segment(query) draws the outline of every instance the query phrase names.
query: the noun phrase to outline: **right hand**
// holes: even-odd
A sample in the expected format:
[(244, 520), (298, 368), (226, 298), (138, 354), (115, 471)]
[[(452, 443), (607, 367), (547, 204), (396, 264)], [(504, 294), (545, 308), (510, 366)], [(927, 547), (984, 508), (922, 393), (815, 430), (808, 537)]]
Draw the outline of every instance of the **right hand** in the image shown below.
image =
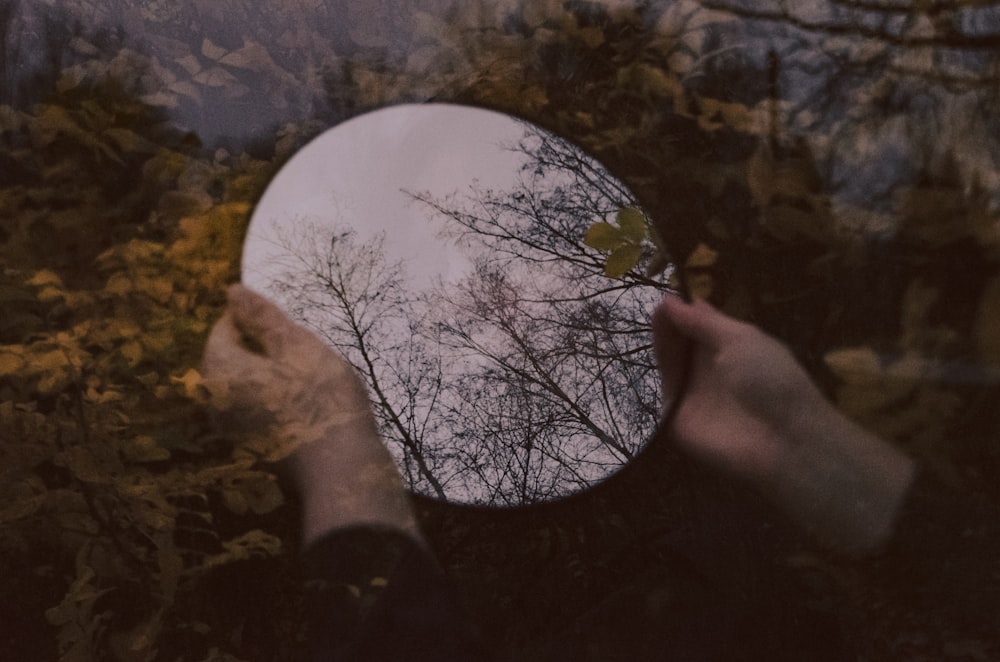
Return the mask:
[(915, 473), (913, 462), (902, 452), (853, 423), (828, 402), (785, 346), (752, 325), (730, 318), (702, 301), (689, 304), (668, 295), (653, 312), (654, 347), (663, 377), (666, 401), (672, 400), (684, 364), (680, 344), (688, 342), (691, 362), (687, 387), (673, 417), (670, 430), (676, 443), (695, 457), (757, 486), (794, 520), (830, 546), (851, 553), (869, 552), (883, 546), (892, 533), (895, 518)]
[[(793, 440), (788, 433), (800, 423), (797, 419), (831, 407), (786, 347), (754, 326), (729, 317), (702, 301), (687, 304), (677, 297), (667, 295), (654, 311), (652, 322), (655, 351), (665, 387), (676, 384), (682, 370), (684, 343), (692, 354), (687, 386), (672, 422), (673, 439), (686, 451), (717, 468), (755, 480), (762, 480), (775, 471)], [(666, 392), (666, 400), (675, 396)]]

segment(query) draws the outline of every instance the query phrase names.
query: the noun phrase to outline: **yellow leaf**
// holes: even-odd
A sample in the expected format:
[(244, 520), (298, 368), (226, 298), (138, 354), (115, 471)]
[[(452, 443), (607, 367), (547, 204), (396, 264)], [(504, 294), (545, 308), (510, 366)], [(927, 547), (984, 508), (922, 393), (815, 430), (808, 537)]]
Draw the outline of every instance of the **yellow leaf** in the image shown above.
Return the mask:
[(123, 248), (123, 257), (130, 263), (136, 264), (158, 259), (164, 254), (164, 244), (146, 240), (132, 239)]
[(139, 278), (135, 285), (136, 290), (147, 295), (155, 301), (162, 304), (166, 304), (170, 299), (173, 292), (173, 283), (164, 276), (153, 278)]
[(121, 401), (124, 395), (119, 391), (111, 389), (100, 390), (95, 386), (89, 386), (84, 394), (87, 401), (92, 403), (99, 404)]
[(605, 275), (611, 278), (619, 278), (624, 275), (636, 265), (642, 253), (642, 246), (631, 244), (627, 244), (614, 250), (609, 255), (605, 267)]
[(633, 243), (641, 243), (647, 236), (646, 221), (645, 216), (642, 211), (634, 207), (627, 207), (620, 210), (617, 215), (617, 221), (624, 235)]
[(174, 376), (170, 378), (173, 383), (181, 385), (183, 394), (187, 397), (194, 399), (202, 396), (204, 392), (204, 380), (201, 374), (193, 368), (191, 368), (179, 377)]
[(620, 230), (611, 224), (604, 222), (598, 222), (593, 224), (588, 228), (583, 241), (585, 245), (598, 250), (613, 250), (621, 245), (623, 241)]
[(919, 385), (929, 365), (915, 356), (903, 356), (888, 364), (869, 347), (839, 349), (831, 352), (824, 357), (824, 361), (843, 382), (837, 393), (837, 403), (845, 413), (852, 416), (864, 416), (898, 403), (910, 396)]
[(120, 297), (131, 292), (134, 288), (134, 284), (131, 278), (126, 273), (114, 273), (108, 280), (104, 289), (106, 293)]
[(254, 556), (274, 556), (282, 551), (282, 542), (280, 538), (259, 529), (255, 529), (223, 543), (226, 552), (207, 558), (204, 563), (204, 567), (212, 567), (240, 560), (248, 559)]
[(71, 364), (65, 352), (61, 350), (53, 350), (31, 356), (31, 367), (40, 377), (35, 389), (42, 395), (49, 395), (61, 391), (72, 381)]
[(140, 342), (136, 340), (130, 340), (119, 348), (119, 353), (127, 360), (129, 367), (134, 367), (142, 360), (143, 354), (143, 348)]
[(877, 354), (869, 347), (860, 347), (858, 348), (848, 348), (831, 351), (825, 355), (824, 362), (842, 381), (849, 383), (874, 383), (879, 381), (883, 370), (882, 362)]
[(36, 272), (30, 279), (26, 281), (26, 284), (34, 287), (51, 286), (62, 288), (64, 287), (63, 281), (58, 275), (48, 269)]
[(66, 299), (66, 293), (60, 288), (52, 286), (47, 286), (40, 290), (37, 296), (38, 300), (43, 303), (52, 303), (52, 302)]
[(712, 249), (704, 243), (700, 243), (689, 256), (686, 261), (685, 266), (692, 269), (701, 268), (707, 268), (714, 265), (718, 257), (718, 252)]
[[(15, 374), (24, 368), (26, 364), (25, 360), (21, 356), (23, 349), (18, 346), (9, 346), (0, 350), (0, 377)], [(20, 351), (12, 351), (16, 349)]]

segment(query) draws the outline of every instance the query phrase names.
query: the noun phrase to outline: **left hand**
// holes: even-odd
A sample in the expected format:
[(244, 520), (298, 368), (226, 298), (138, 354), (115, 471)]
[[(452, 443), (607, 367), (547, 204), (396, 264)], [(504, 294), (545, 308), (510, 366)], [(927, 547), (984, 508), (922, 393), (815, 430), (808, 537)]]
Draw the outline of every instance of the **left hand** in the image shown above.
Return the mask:
[[(300, 494), (303, 507), (303, 542), (308, 545), (334, 529), (374, 525), (403, 531), (421, 540), (409, 498), (392, 458), (379, 436), (364, 383), (349, 363), (308, 330), (294, 323), (263, 297), (237, 284), (229, 289), (229, 308), (210, 333), (203, 360), (203, 370), (209, 390), (217, 395), (215, 405), (220, 414), (220, 422), (242, 438), (242, 448), (261, 460), (281, 462)], [(251, 350), (248, 344), (259, 346), (261, 352)]]
[[(308, 330), (294, 323), (268, 300), (240, 285), (233, 285), (229, 291), (229, 307), (210, 334), (203, 359), (204, 374), (211, 391), (217, 395), (216, 406), (228, 426), (244, 437), (249, 436), (248, 449), (269, 461), (283, 460), (302, 445), (329, 438), (332, 429), (344, 427), (373, 428), (374, 421), (365, 386), (351, 365)], [(261, 351), (252, 351), (251, 344), (259, 347)]]

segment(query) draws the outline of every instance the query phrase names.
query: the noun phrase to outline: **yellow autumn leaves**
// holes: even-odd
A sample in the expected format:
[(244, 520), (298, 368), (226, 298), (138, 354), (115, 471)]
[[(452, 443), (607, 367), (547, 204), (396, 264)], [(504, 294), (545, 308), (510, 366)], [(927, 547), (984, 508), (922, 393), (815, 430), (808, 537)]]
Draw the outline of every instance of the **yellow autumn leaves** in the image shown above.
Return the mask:
[(610, 278), (620, 278), (630, 271), (635, 269), (644, 256), (649, 256), (644, 271), (648, 277), (657, 274), (667, 269), (669, 258), (657, 232), (644, 211), (636, 207), (625, 207), (618, 211), (615, 218), (617, 225), (604, 221), (595, 222), (589, 226), (583, 238), (583, 243), (587, 246), (607, 253), (603, 273)]
[[(942, 292), (917, 281), (911, 284), (903, 298), (901, 329), (896, 346), (890, 351), (878, 351), (870, 346), (845, 347), (828, 352), (823, 360), (839, 381), (835, 396), (840, 409), (885, 438), (906, 441), (912, 445), (930, 445), (942, 442), (941, 436), (953, 418), (961, 412), (965, 404), (961, 393), (963, 389), (987, 387), (1000, 381), (1000, 287), (1000, 277), (994, 277), (988, 284), (980, 301), (972, 339), (961, 339), (956, 331), (940, 323), (932, 324), (930, 314)], [(957, 346), (966, 346), (967, 355), (961, 358), (952, 357)]]
[(31, 384), (32, 390), (41, 396), (48, 396), (61, 390), (80, 376), (81, 370), (91, 357), (89, 353), (80, 347), (78, 340), (70, 333), (62, 332), (28, 345), (12, 345), (0, 346), (0, 379), (16, 376), (19, 382)]

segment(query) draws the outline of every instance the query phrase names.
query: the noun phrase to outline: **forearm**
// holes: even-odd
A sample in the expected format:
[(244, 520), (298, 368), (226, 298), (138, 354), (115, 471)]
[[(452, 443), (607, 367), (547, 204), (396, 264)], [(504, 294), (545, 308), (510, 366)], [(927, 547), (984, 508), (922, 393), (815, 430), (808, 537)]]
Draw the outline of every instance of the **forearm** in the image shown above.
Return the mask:
[(791, 442), (765, 483), (765, 489), (794, 521), (834, 549), (851, 554), (865, 554), (881, 550), (891, 538), (899, 511), (906, 498), (915, 474), (914, 463), (907, 455), (890, 444), (874, 436), (839, 413), (833, 406), (823, 402), (800, 412), (792, 428)]
[(409, 496), (390, 456), (379, 437), (373, 420), (367, 418), (345, 425), (332, 426), (326, 433), (327, 439), (302, 446), (286, 462), (302, 502), (303, 520), (302, 537), (305, 546), (334, 531), (357, 526), (375, 526), (402, 532), (417, 541), (422, 541), (413, 511)]

